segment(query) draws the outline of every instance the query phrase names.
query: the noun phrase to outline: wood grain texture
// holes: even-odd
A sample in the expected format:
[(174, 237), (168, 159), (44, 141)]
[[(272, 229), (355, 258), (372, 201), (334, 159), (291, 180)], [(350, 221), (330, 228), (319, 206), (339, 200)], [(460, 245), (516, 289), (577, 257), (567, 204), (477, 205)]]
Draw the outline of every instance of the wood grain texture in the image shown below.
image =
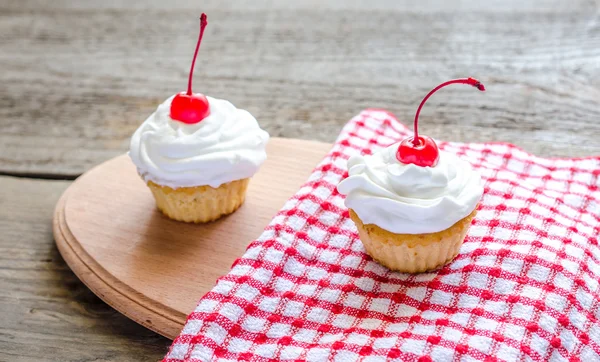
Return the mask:
[(284, 203), (303, 183), (331, 146), (327, 144), (309, 141), (273, 138), (267, 147), (268, 159), (257, 174), (251, 180), (244, 205), (233, 214), (208, 224), (187, 224), (170, 220), (157, 210), (151, 193), (137, 174), (135, 167), (127, 156), (123, 155), (106, 162), (83, 175), (65, 192), (57, 206), (54, 218), (54, 235), (61, 254), (74, 272), (88, 287), (109, 304), (133, 320), (169, 338), (175, 338), (182, 329), (188, 314), (193, 311), (200, 297), (212, 288), (217, 278), (227, 273), (235, 259), (241, 256), (249, 243), (257, 237)]
[(196, 73), (196, 90), (231, 100), (235, 105), (250, 110), (272, 135), (332, 142), (342, 124), (364, 107), (387, 107), (401, 119), (410, 121), (422, 96), (437, 83), (453, 77), (472, 76), (482, 79), (489, 91), (481, 95), (463, 86), (436, 94), (422, 113), (422, 129), (431, 136), (452, 141), (509, 141), (542, 156), (580, 156), (600, 153), (600, 38), (600, 20), (597, 0), (492, 1), (384, 0), (351, 3), (339, 0), (273, 1), (263, 0), (226, 2), (210, 0), (197, 5), (185, 0), (83, 1), (4, 0), (0, 5), (0, 134), (0, 172), (11, 174), (74, 177), (95, 164), (126, 151), (130, 134), (166, 97), (184, 88), (198, 26), (195, 14), (206, 11), (210, 18)]
[[(130, 134), (168, 95), (184, 89), (198, 23), (193, 15), (205, 10), (211, 18), (197, 68), (196, 89), (223, 98), (251, 111), (272, 135), (332, 142), (344, 121), (365, 107), (385, 107), (409, 122), (421, 97), (434, 85), (448, 78), (468, 75), (481, 78), (489, 89), (484, 96), (460, 86), (435, 95), (421, 115), (423, 133), (453, 141), (509, 141), (541, 156), (581, 156), (600, 153), (600, 6), (597, 0), (419, 0), (380, 0), (358, 1), (330, 0), (239, 0), (235, 1), (143, 0), (0, 0), (0, 174), (53, 178), (72, 178), (95, 165), (126, 151)], [(166, 350), (169, 341), (137, 325), (106, 306), (78, 281), (61, 259), (51, 242), (51, 209), (68, 182), (0, 178), (0, 361), (56, 360), (61, 361), (123, 361), (158, 360)]]
[(62, 259), (53, 242), (51, 220), (54, 207), (60, 195), (71, 183), (63, 181), (43, 181), (6, 177), (0, 177), (0, 271), (0, 362), (27, 361), (157, 361), (166, 353), (170, 341), (131, 321), (108, 306), (97, 297), (75, 276)]

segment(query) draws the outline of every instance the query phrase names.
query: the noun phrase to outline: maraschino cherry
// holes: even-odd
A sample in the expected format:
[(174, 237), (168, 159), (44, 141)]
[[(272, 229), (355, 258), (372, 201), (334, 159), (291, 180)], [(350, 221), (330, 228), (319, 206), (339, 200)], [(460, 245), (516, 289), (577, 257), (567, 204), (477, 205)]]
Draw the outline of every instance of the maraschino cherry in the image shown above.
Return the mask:
[(192, 81), (195, 64), (201, 42), (205, 28), (207, 25), (207, 18), (206, 14), (202, 13), (200, 19), (200, 31), (189, 74), (188, 87), (187, 92), (178, 93), (172, 100), (170, 111), (170, 117), (175, 120), (188, 124), (193, 124), (198, 123), (210, 114), (210, 109), (208, 100), (204, 94), (192, 92)]
[(439, 151), (436, 143), (432, 138), (418, 134), (418, 117), (423, 106), (432, 94), (442, 88), (451, 84), (467, 84), (477, 88), (479, 91), (485, 91), (484, 85), (476, 79), (470, 78), (462, 78), (448, 81), (437, 86), (427, 94), (420, 104), (417, 110), (414, 121), (414, 136), (404, 139), (399, 146), (395, 157), (401, 162), (407, 164), (414, 164), (423, 167), (432, 167), (437, 164), (439, 157)]

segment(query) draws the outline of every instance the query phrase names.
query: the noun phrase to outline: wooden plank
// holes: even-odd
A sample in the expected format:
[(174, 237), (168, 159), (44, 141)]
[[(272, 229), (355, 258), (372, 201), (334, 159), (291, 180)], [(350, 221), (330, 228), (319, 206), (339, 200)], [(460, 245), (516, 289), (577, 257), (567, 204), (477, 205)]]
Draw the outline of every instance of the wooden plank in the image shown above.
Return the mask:
[(580, 156), (600, 153), (600, 102), (600, 27), (595, 3), (586, 0), (525, 2), (514, 0), (499, 2), (426, 0), (421, 2), (382, 0), (349, 3), (341, 0), (295, 2), (281, 1), (242, 1), (231, 4), (213, 0), (195, 6), (188, 1), (70, 1), (14, 0), (0, 4), (0, 154), (0, 173), (51, 177), (75, 175), (127, 149), (129, 136), (164, 98), (184, 88), (197, 28), (196, 12), (207, 11), (210, 19), (196, 74), (196, 90), (231, 100), (235, 105), (250, 110), (272, 135), (332, 142), (343, 123), (364, 107), (383, 107), (409, 122), (422, 96), (441, 80), (468, 75), (481, 78), (489, 89), (485, 96), (460, 87), (436, 94), (422, 113), (422, 129), (431, 136), (452, 141), (509, 141), (542, 156)]
[(71, 183), (63, 181), (42, 181), (0, 176), (0, 270), (0, 361), (148, 361), (159, 360), (166, 353), (170, 341), (134, 323), (105, 304), (88, 289), (71, 271), (62, 259), (53, 242), (51, 220), (55, 204), (61, 194)]

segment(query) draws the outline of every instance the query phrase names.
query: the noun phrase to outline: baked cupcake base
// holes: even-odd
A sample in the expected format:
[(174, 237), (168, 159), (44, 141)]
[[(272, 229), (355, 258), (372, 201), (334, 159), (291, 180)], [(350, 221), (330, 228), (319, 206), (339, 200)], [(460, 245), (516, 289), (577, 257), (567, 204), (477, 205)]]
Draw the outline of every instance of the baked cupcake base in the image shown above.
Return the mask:
[(350, 208), (350, 216), (356, 225), (362, 242), (368, 254), (375, 260), (392, 270), (408, 273), (418, 273), (433, 270), (453, 260), (458, 253), (473, 219), (476, 214), (476, 209), (466, 217), (460, 220), (449, 228), (436, 233), (416, 234), (398, 234), (387, 231), (374, 224), (363, 224), (356, 213)]
[(187, 222), (202, 223), (213, 221), (225, 215), (232, 213), (240, 207), (244, 201), (247, 187), (249, 182), (249, 178), (237, 180), (222, 185), (217, 188), (206, 186), (184, 187), (175, 189), (149, 181), (148, 185), (156, 201), (158, 209), (165, 215), (174, 220)]

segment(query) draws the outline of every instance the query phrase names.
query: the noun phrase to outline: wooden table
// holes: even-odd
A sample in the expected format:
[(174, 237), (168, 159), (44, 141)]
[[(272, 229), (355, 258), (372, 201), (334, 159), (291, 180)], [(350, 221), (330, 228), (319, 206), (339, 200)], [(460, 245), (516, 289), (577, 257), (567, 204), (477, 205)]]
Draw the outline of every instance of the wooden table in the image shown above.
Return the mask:
[(528, 0), (478, 1), (412, 0), (377, 0), (350, 2), (342, 0), (269, 1), (255, 0), (228, 2), (205, 0), (196, 8), (188, 0), (85, 1), (3, 0), (0, 9), (0, 360), (119, 361), (159, 360), (171, 342), (126, 319), (100, 301), (71, 273), (54, 247), (51, 231), (51, 216), (55, 202), (71, 180), (95, 164), (127, 151), (129, 136), (165, 97), (184, 89), (198, 26), (196, 14), (208, 12), (209, 23), (197, 66), (195, 90), (226, 99), (252, 112), (272, 135), (332, 142), (345, 121), (364, 107), (384, 107), (410, 122), (420, 99), (433, 86), (452, 77), (473, 76), (482, 79), (489, 91), (482, 95), (462, 86), (436, 94), (421, 115), (422, 129), (427, 135), (454, 141), (509, 141), (542, 156), (582, 156), (600, 153), (600, 22), (598, 1)]

